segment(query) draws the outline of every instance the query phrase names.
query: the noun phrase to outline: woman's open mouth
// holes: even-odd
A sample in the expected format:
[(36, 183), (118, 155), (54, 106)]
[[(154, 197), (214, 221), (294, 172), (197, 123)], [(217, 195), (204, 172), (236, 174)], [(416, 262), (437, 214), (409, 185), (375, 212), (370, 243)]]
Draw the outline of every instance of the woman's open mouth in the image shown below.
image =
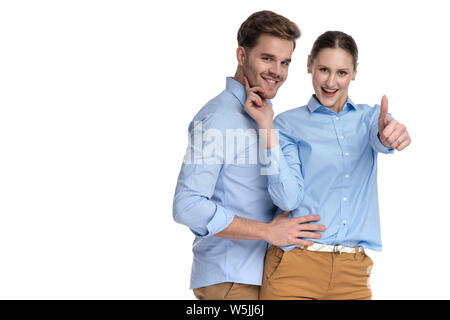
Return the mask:
[(329, 89), (322, 87), (321, 86), (322, 93), (327, 97), (333, 97), (339, 89)]

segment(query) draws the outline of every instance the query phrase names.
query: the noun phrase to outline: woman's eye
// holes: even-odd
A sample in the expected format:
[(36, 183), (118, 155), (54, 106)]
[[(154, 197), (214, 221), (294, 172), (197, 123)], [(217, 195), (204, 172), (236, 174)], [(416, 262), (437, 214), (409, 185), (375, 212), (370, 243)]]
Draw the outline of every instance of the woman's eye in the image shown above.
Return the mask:
[(347, 72), (343, 71), (341, 71), (340, 70), (339, 75), (343, 76), (347, 75)]
[(327, 70), (327, 68), (320, 68), (319, 70), (322, 72), (326, 72)]

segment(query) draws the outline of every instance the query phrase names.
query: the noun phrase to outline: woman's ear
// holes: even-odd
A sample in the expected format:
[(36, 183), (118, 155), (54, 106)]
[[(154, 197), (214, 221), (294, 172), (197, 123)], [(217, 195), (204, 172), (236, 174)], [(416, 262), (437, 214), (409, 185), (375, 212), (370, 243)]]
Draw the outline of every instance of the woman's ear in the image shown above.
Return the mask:
[(357, 72), (358, 63), (357, 63), (354, 69), (352, 80), (355, 80)]
[(312, 56), (308, 55), (307, 64), (307, 72), (310, 73), (311, 73), (312, 65), (311, 61), (311, 57)]

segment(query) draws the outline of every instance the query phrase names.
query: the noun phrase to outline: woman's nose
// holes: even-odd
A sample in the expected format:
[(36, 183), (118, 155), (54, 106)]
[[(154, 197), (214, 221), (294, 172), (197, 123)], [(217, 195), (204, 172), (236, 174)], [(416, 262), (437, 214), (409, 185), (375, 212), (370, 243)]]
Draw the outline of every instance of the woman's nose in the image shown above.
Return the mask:
[(335, 78), (333, 74), (330, 74), (327, 79), (326, 83), (327, 87), (332, 88), (334, 87), (335, 83)]

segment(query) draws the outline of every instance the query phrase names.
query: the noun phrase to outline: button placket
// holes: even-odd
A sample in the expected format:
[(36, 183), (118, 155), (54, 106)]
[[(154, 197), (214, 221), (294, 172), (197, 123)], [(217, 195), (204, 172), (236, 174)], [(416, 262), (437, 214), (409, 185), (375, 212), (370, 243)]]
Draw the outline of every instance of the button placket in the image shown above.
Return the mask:
[(348, 132), (344, 132), (345, 126), (345, 122), (342, 116), (341, 117), (337, 116), (333, 122), (335, 126), (337, 140), (342, 152), (342, 178), (342, 189), (340, 211), (340, 218), (341, 222), (336, 239), (336, 241), (341, 242), (345, 240), (345, 236), (347, 232), (348, 228), (348, 223), (349, 219), (348, 215), (350, 203), (350, 197), (349, 193), (350, 187), (350, 169), (351, 159), (350, 154), (347, 147), (347, 140)]

